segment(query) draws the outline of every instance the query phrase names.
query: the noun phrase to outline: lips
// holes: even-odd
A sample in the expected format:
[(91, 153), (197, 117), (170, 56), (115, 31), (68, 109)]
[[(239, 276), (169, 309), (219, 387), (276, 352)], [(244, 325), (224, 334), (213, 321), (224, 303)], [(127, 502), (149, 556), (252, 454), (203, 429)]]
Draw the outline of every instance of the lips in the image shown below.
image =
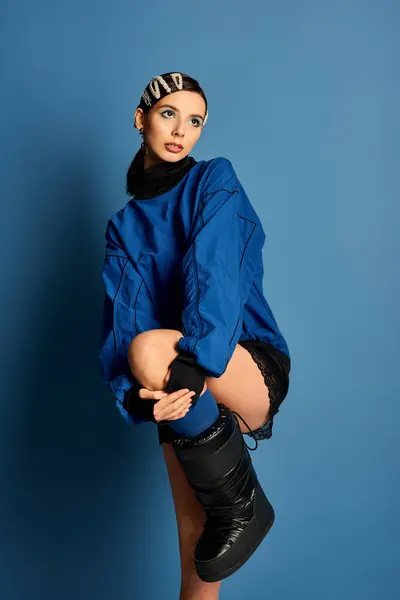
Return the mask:
[(176, 145), (172, 143), (168, 144), (165, 144), (165, 147), (168, 152), (175, 154), (179, 154), (183, 151), (183, 147), (179, 145)]

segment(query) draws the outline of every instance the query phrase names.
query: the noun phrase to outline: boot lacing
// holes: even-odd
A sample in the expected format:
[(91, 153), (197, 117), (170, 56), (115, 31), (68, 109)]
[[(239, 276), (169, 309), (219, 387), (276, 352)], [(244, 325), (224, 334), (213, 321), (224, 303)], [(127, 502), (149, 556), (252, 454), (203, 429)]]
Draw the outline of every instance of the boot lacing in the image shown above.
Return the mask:
[[(252, 451), (256, 450), (258, 446), (258, 442), (256, 436), (255, 436), (253, 431), (246, 422), (240, 414), (235, 411), (231, 410), (232, 414), (237, 415), (243, 422), (249, 430), (249, 432), (251, 436), (255, 440), (256, 444), (254, 448), (249, 447), (244, 439), (243, 440), (247, 448), (251, 451)], [(239, 423), (237, 419), (236, 419), (237, 422), (239, 426)]]

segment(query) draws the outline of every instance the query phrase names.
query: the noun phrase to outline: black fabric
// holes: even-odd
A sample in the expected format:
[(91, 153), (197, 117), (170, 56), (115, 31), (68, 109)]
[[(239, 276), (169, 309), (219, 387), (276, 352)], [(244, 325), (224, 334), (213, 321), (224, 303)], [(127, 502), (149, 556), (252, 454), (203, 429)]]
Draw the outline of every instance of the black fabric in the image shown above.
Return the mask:
[(290, 357), (278, 349), (274, 346), (268, 343), (264, 342), (260, 340), (245, 340), (238, 343), (243, 346), (250, 345), (255, 348), (264, 356), (268, 358), (272, 358), (277, 364), (287, 377), (289, 377), (291, 366), (291, 362)]
[[(288, 393), (289, 385), (289, 376), (291, 365), (290, 358), (285, 354), (272, 345), (258, 340), (239, 341), (240, 345), (248, 350), (257, 364), (263, 375), (265, 383), (269, 390), (270, 402), (270, 412), (272, 420), (274, 416), (279, 410), (279, 406)], [(271, 424), (271, 436), (272, 434), (272, 422)]]
[[(289, 375), (282, 365), (283, 362), (290, 371), (290, 361), (289, 357), (269, 344), (256, 340), (240, 341), (239, 344), (248, 351), (261, 372), (266, 386), (269, 392), (270, 407), (269, 414), (269, 420), (260, 427), (252, 431), (251, 435), (255, 440), (268, 439), (272, 437), (274, 419), (275, 415), (279, 412), (280, 406), (288, 393), (289, 387)], [(278, 360), (277, 358), (280, 354), (284, 355)], [(245, 432), (249, 436), (251, 433)]]
[(138, 392), (143, 387), (135, 378), (134, 383), (126, 393), (124, 399), (123, 406), (130, 415), (137, 415), (148, 421), (156, 422), (153, 413), (154, 406), (158, 400), (143, 399), (138, 396)]
[(187, 388), (191, 391), (195, 391), (197, 393), (191, 398), (192, 402), (192, 408), (196, 405), (203, 389), (206, 377), (205, 371), (197, 362), (194, 356), (187, 352), (179, 349), (179, 354), (172, 362), (169, 366), (171, 370), (170, 378), (166, 387), (165, 390), (169, 393), (182, 389)]
[(290, 357), (283, 352), (278, 349), (274, 346), (270, 344), (256, 340), (253, 343), (260, 344), (260, 348), (262, 352), (267, 351), (268, 355), (273, 357), (289, 378), (291, 367), (291, 361)]
[(144, 153), (142, 148), (137, 154), (130, 167), (127, 174), (127, 191), (136, 199), (150, 199), (167, 192), (177, 185), (186, 174), (197, 162), (194, 158), (189, 155), (176, 162), (170, 162), (164, 161), (144, 169)]

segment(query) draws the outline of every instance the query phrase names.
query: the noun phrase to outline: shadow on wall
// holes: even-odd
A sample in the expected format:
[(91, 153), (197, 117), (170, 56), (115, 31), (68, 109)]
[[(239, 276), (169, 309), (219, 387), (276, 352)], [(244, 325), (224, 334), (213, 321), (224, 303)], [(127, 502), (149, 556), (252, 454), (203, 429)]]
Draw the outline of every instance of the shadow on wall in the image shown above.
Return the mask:
[(30, 181), (30, 206), (25, 217), (32, 235), (25, 250), (34, 255), (38, 272), (27, 278), (23, 307), (24, 321), (14, 333), (13, 373), (8, 373), (13, 388), (9, 411), (11, 417), (6, 439), (5, 470), (6, 482), (2, 500), (6, 522), (4, 543), (8, 546), (4, 565), (5, 587), (14, 591), (15, 597), (25, 597), (28, 588), (32, 598), (70, 598), (79, 593), (99, 600), (114, 597), (130, 588), (144, 566), (133, 558), (141, 552), (146, 516), (142, 510), (134, 511), (138, 480), (140, 484), (140, 506), (147, 501), (145, 493), (153, 494), (152, 485), (163, 467), (162, 452), (157, 443), (156, 429), (150, 423), (134, 429), (127, 425), (116, 409), (113, 398), (102, 382), (97, 358), (100, 347), (103, 301), (101, 277), (105, 224), (97, 227), (98, 216), (90, 213), (96, 206), (94, 184), (87, 178), (92, 168), (77, 147), (60, 149), (56, 158), (42, 139), (42, 156), (34, 158), (35, 179)]

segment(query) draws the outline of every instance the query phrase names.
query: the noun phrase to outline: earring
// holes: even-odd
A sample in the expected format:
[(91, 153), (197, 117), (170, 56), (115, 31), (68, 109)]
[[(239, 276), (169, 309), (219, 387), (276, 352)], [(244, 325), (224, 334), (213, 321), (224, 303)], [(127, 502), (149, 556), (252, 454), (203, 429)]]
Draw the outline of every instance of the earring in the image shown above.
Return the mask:
[[(144, 149), (145, 147), (144, 140), (143, 138), (141, 145), (141, 149)], [(143, 128), (141, 129), (139, 129), (140, 136), (141, 134), (143, 137), (143, 130), (144, 132)]]

